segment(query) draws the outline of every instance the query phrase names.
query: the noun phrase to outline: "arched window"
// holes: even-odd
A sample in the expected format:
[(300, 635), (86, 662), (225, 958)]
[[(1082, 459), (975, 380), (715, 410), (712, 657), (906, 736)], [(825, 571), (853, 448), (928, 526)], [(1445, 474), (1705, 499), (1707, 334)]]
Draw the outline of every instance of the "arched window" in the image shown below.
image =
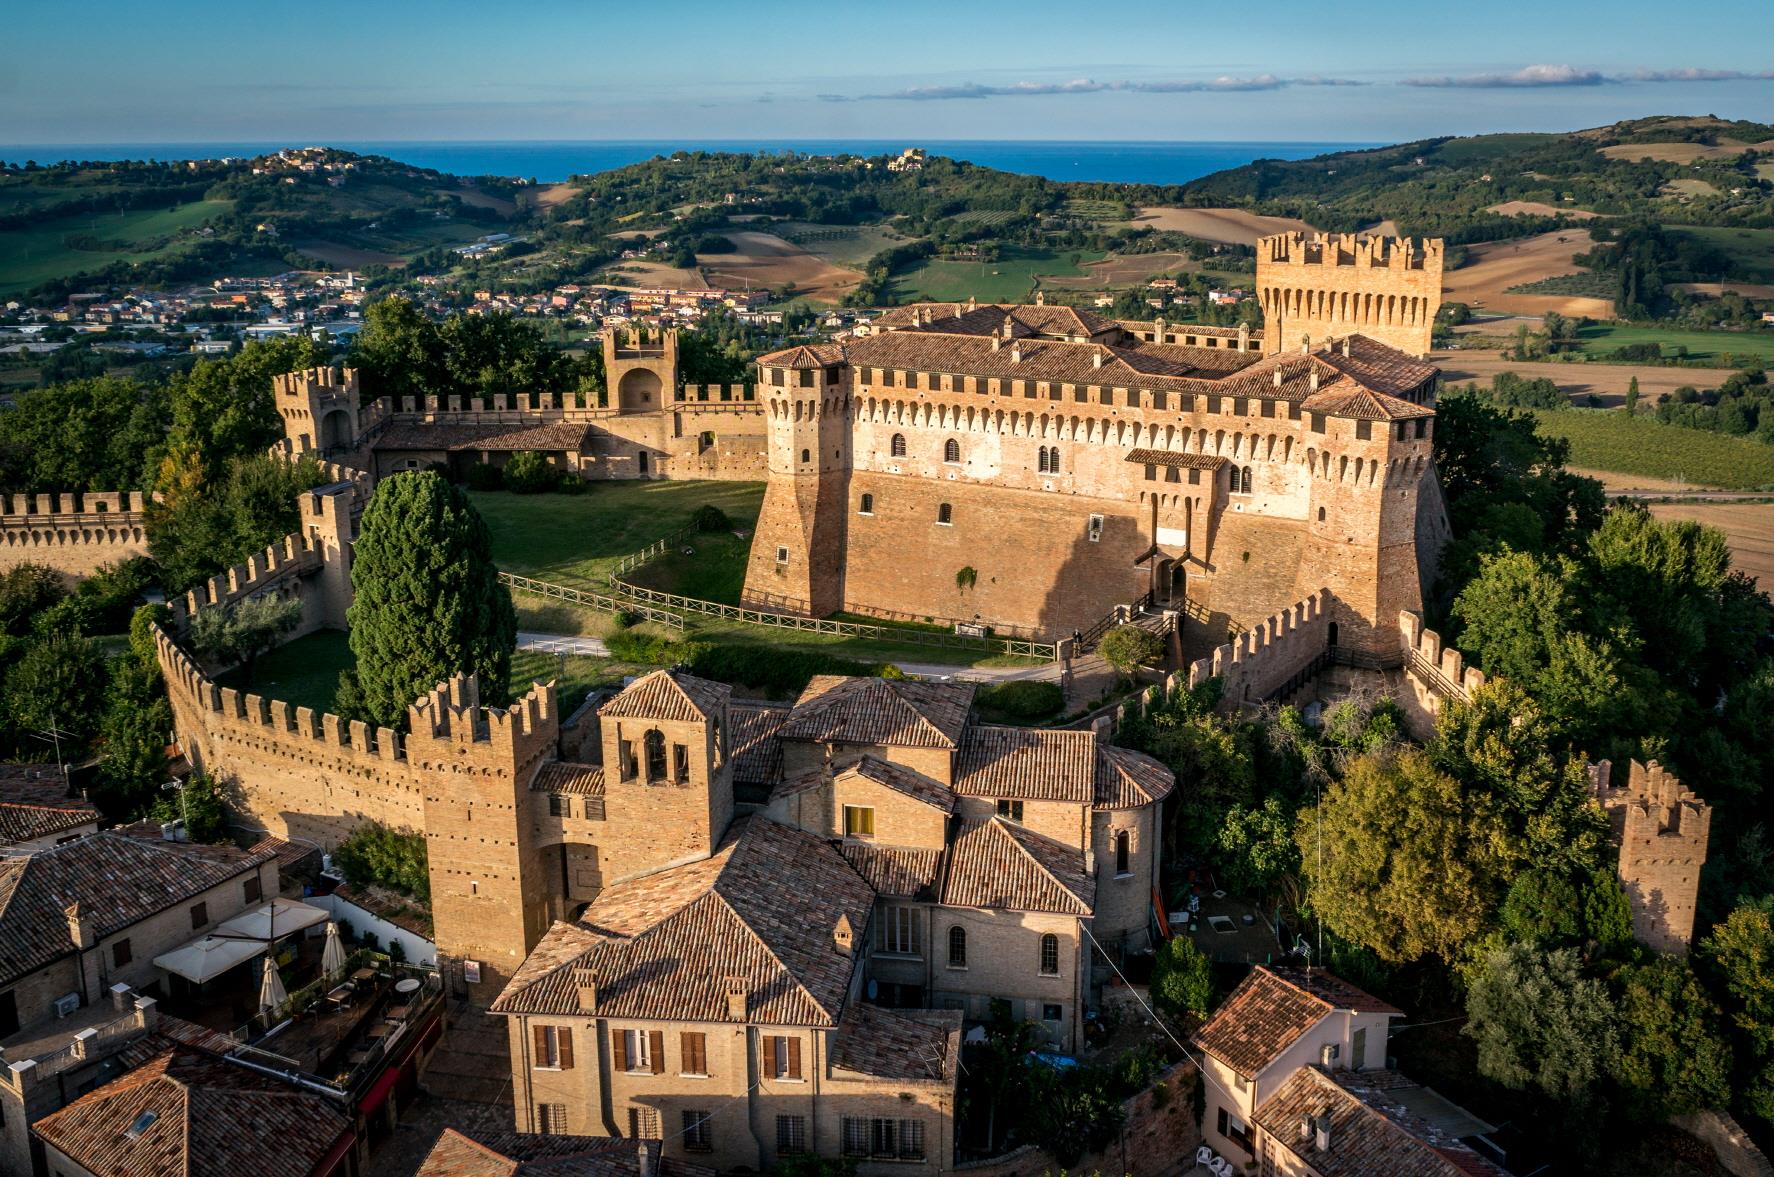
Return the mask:
[(896, 433), (892, 436), (890, 446), (891, 457), (904, 457), (907, 452), (906, 440), (903, 434)]
[(949, 968), (967, 968), (967, 942), (966, 929), (956, 924), (949, 929)]
[(952, 525), (952, 509), (951, 504), (945, 502), (940, 504), (938, 509), (937, 522), (941, 525)]
[(1059, 971), (1059, 945), (1057, 935), (1049, 933), (1042, 936), (1040, 944), (1040, 972), (1044, 975), (1057, 975)]
[(646, 731), (643, 742), (646, 779), (650, 782), (663, 782), (667, 776), (665, 739), (662, 732), (657, 728)]
[(1060, 452), (1057, 446), (1049, 448), (1048, 467), (1048, 472), (1056, 474), (1061, 472), (1060, 456)]
[(1116, 834), (1114, 843), (1116, 874), (1121, 875), (1128, 875), (1130, 871), (1130, 834), (1126, 831), (1121, 831)]
[(874, 501), (871, 493), (865, 493), (861, 495), (859, 513), (866, 515), (870, 515), (873, 513)]
[(1232, 493), (1249, 494), (1252, 490), (1252, 471), (1250, 466), (1239, 467), (1233, 466), (1231, 470), (1231, 484), (1230, 489)]
[(804, 448), (801, 452), (801, 463), (810, 463), (810, 450)]
[(1326, 515), (1326, 509), (1322, 506), (1318, 508), (1317, 514), (1317, 518), (1319, 522), (1325, 521)]
[(1048, 472), (1048, 448), (1044, 446), (1038, 448), (1038, 472), (1043, 474)]
[(944, 461), (948, 463), (959, 463), (961, 459), (961, 453), (958, 440), (952, 438), (945, 440), (944, 449)]

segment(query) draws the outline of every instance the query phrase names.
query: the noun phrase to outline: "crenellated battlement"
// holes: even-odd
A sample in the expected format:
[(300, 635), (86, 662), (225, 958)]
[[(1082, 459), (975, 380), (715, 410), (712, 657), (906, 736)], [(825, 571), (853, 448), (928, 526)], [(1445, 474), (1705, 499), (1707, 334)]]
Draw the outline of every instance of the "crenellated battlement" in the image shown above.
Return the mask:
[(175, 624), (181, 631), (200, 610), (232, 605), (240, 601), (294, 588), (295, 595), (300, 595), (300, 589), (293, 583), (320, 570), (323, 562), (322, 548), (302, 531), (291, 534), (240, 564), (229, 568), (189, 591), (180, 599), (168, 602)]
[(1437, 631), (1426, 628), (1422, 617), (1415, 612), (1403, 611), (1398, 618), (1405, 670), (1437, 699), (1469, 702), (1473, 694), (1489, 681), (1483, 671), (1466, 665), (1462, 651), (1446, 643)]
[(151, 496), (139, 491), (123, 492), (82, 492), (47, 494), (20, 494), (0, 495), (0, 525), (11, 526), (15, 523), (39, 519), (70, 520), (75, 518), (100, 522), (113, 522), (124, 516), (140, 516), (147, 508)]
[(1654, 759), (1648, 763), (1630, 762), (1626, 783), (1615, 787), (1611, 763), (1603, 759), (1587, 767), (1592, 797), (1608, 816), (1619, 855), (1617, 872), (1631, 903), (1635, 935), (1646, 944), (1663, 952), (1686, 953), (1694, 929), (1700, 871), (1706, 860), (1710, 831), (1711, 807)]
[(1368, 236), (1352, 233), (1308, 233), (1294, 231), (1259, 238), (1257, 245), (1259, 257), (1271, 265), (1378, 268), (1398, 270), (1441, 270), (1445, 259), (1445, 245), (1442, 239), (1387, 236)]
[(1229, 707), (1261, 702), (1294, 684), (1313, 669), (1328, 649), (1329, 593), (1323, 591), (1255, 624), (1230, 643), (1219, 645), (1209, 657), (1190, 663), (1186, 684), (1192, 688), (1214, 677), (1222, 678), (1222, 704)]
[(554, 684), (536, 684), (508, 708), (482, 707), (477, 676), (459, 674), (441, 683), (409, 706), (409, 745), (415, 756), (490, 758), (502, 775), (510, 775), (553, 747), (558, 740), (560, 719)]
[(0, 571), (27, 562), (53, 567), (71, 579), (95, 573), (101, 566), (147, 553), (146, 514), (153, 497), (138, 491), (0, 495)]
[(310, 369), (273, 376), (273, 391), (280, 410), (306, 408), (311, 398), (323, 401), (350, 399), (354, 401), (359, 396), (360, 386), (357, 370), (348, 368), (316, 367)]

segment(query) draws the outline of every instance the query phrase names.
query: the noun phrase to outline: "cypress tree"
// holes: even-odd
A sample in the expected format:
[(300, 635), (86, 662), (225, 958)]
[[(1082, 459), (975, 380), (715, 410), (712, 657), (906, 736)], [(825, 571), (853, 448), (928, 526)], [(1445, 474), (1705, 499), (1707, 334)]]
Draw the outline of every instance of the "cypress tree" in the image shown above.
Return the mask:
[(364, 707), (370, 719), (383, 726), (404, 727), (408, 704), (457, 672), (478, 674), (483, 700), (501, 702), (507, 693), (516, 632), (515, 610), (491, 559), (489, 529), (464, 495), (437, 472), (401, 473), (381, 482), (363, 515), (352, 566), (354, 599), (347, 616)]

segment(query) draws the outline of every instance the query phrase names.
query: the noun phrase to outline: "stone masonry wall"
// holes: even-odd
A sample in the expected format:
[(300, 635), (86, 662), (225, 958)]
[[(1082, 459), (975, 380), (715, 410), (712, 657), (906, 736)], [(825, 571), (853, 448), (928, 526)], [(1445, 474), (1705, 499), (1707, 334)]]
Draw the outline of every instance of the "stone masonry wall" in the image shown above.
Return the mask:
[(29, 562), (54, 568), (71, 581), (92, 574), (104, 565), (148, 554), (144, 519), (148, 498), (141, 492), (90, 492), (66, 494), (0, 495), (0, 572)]

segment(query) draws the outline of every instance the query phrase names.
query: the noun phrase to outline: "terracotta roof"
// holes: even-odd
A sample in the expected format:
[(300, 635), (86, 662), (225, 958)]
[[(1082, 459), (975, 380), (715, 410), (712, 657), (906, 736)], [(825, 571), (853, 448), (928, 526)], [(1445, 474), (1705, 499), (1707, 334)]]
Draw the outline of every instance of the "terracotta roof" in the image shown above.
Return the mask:
[[(1392, 1072), (1329, 1072), (1311, 1065), (1300, 1068), (1257, 1109), (1254, 1119), (1281, 1146), (1302, 1159), (1319, 1177), (1507, 1177), (1507, 1173), (1386, 1095)], [(1330, 1118), (1328, 1148), (1320, 1152), (1315, 1139), (1301, 1140), (1301, 1120), (1328, 1111)]]
[(531, 784), (531, 790), (552, 793), (603, 796), (605, 792), (605, 777), (602, 765), (560, 761), (553, 761), (541, 765)]
[(8, 766), (9, 771), (0, 775), (0, 844), (24, 842), (52, 836), (96, 822), (100, 816), (97, 808), (82, 798), (69, 796), (54, 766), (47, 766), (48, 775), (37, 776), (25, 771), (39, 766)]
[(875, 894), (831, 845), (813, 835), (754, 815), (735, 822), (718, 850), (709, 858), (607, 887), (575, 924), (556, 923), (519, 969), (492, 1009), (505, 1013), (579, 1013), (575, 968), (590, 968), (598, 974), (598, 1016), (727, 1021), (726, 977), (737, 977), (745, 984), (750, 1022), (783, 1025), (828, 1026), (836, 1024), (856, 962), (834, 948), (833, 932), (842, 917), (858, 932), (865, 927)]
[(95, 934), (101, 939), (228, 880), (253, 870), (274, 858), (271, 851), (246, 852), (227, 847), (168, 842), (115, 831), (102, 831), (53, 848), (0, 858), (0, 982), (8, 981), (73, 951), (66, 908), (75, 903), (91, 919)]
[(941, 683), (816, 675), (797, 701), (780, 734), (787, 739), (909, 747), (956, 748), (966, 726), (976, 688), (973, 684)]
[(680, 672), (657, 670), (637, 679), (597, 709), (600, 716), (698, 722), (717, 717), (725, 710), (731, 695), (731, 686), (702, 679)]
[(1094, 731), (1042, 730), (976, 724), (968, 729), (959, 753), (954, 790), (964, 796), (1093, 803), (1097, 792), (1096, 737)]
[(965, 824), (951, 845), (947, 875), (942, 884), (941, 903), (953, 906), (1048, 912), (1081, 916), (1091, 915), (1095, 893), (1094, 883), (1086, 869), (1083, 852), (1004, 819), (995, 817)]
[[(419, 1168), (424, 1177), (639, 1177), (639, 1143), (632, 1139), (500, 1132), (469, 1135), (447, 1126)], [(715, 1170), (661, 1156), (659, 1142), (647, 1142), (652, 1172), (660, 1177), (713, 1177)]]
[(1347, 376), (1342, 376), (1328, 384), (1324, 384), (1303, 402), (1303, 409), (1326, 415), (1361, 420), (1395, 420), (1434, 417), (1433, 409), (1367, 388)]
[(733, 777), (736, 783), (773, 784), (781, 774), (781, 749), (779, 730), (790, 714), (789, 708), (733, 704), (729, 713), (729, 743), (733, 766)]
[(944, 850), (891, 847), (856, 841), (844, 841), (838, 847), (843, 856), (878, 894), (904, 898), (932, 897), (943, 866)]
[(1310, 977), (1300, 969), (1258, 965), (1193, 1035), (1194, 1043), (1248, 1079), (1253, 1078), (1329, 1014), (1337, 1010), (1399, 1014), (1397, 1009), (1322, 970), (1313, 970)]
[(1216, 455), (1147, 449), (1135, 449), (1128, 452), (1125, 460), (1132, 463), (1184, 468), (1215, 469), (1227, 462), (1226, 458)]
[(516, 423), (459, 422), (445, 419), (436, 421), (395, 420), (377, 437), (373, 445), (376, 450), (405, 451), (484, 451), (590, 452), (589, 425), (582, 422)]
[(333, 890), (334, 895), (363, 909), (380, 918), (427, 940), (435, 940), (434, 924), (428, 905), (379, 886), (371, 885), (360, 888), (345, 882)]
[(1099, 744), (1097, 758), (1096, 790), (1093, 808), (1106, 810), (1135, 808), (1158, 801), (1169, 795), (1175, 785), (1175, 776), (1166, 766), (1149, 756), (1124, 748)]
[(802, 369), (818, 368), (846, 362), (846, 350), (844, 345), (836, 343), (816, 343), (799, 345), (761, 356), (755, 361), (762, 366)]
[(829, 780), (833, 782), (858, 778), (880, 785), (947, 814), (952, 813), (955, 805), (955, 794), (944, 785), (911, 769), (866, 755), (837, 761), (830, 766), (829, 773), (824, 768), (803, 773), (778, 785), (771, 799), (819, 787)]
[(299, 839), (289, 840), (266, 836), (256, 841), (248, 849), (248, 853), (270, 852), (276, 860), (281, 877), (306, 871), (310, 874), (318, 874), (322, 867), (323, 851), (318, 844)]
[(34, 1123), (35, 1134), (97, 1177), (236, 1176), (247, 1172), (259, 1177), (308, 1177), (350, 1127), (348, 1119), (321, 1097), (288, 1087), (244, 1068), (196, 1052), (174, 1048)]
[(837, 1068), (882, 1079), (952, 1085), (956, 1077), (963, 1017), (960, 1011), (898, 1011), (856, 1002), (847, 1009), (837, 1031), (830, 1062)]
[(1228, 371), (1255, 362), (1256, 353), (1149, 343), (1131, 339), (1121, 343), (1075, 342), (1032, 336), (1005, 340), (987, 335), (968, 335), (937, 331), (891, 331), (854, 340), (849, 346), (849, 359), (854, 368), (951, 372), (986, 378), (1106, 386), (1132, 386), (1192, 392), (1209, 392)]
[[(1363, 335), (1355, 334), (1328, 345), (1314, 355), (1324, 363), (1352, 377), (1367, 387), (1388, 395), (1402, 397), (1420, 387), (1438, 374), (1436, 366)], [(1342, 354), (1345, 341), (1348, 346), (1349, 355)]]

